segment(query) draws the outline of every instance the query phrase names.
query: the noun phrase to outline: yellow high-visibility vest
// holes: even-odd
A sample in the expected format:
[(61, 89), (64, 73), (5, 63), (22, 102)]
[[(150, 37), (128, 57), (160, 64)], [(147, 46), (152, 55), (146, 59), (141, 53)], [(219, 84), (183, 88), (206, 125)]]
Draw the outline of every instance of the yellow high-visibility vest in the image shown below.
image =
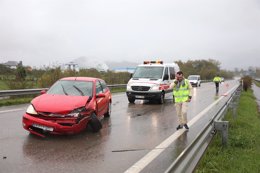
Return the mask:
[(189, 91), (189, 86), (188, 82), (190, 82), (186, 79), (184, 79), (184, 84), (179, 86), (178, 88), (177, 84), (173, 89), (173, 93), (175, 100), (176, 103), (180, 103), (185, 102), (189, 99), (190, 89)]
[(216, 76), (215, 78), (214, 76), (213, 82), (221, 82), (221, 77)]

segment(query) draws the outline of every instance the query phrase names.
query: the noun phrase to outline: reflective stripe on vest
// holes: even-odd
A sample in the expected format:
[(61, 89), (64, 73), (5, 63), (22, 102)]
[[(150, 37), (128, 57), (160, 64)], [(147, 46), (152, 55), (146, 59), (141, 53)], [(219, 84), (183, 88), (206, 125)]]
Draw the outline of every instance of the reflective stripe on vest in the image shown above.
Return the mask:
[(180, 88), (176, 88), (176, 85), (173, 90), (173, 94), (175, 98), (175, 102), (177, 103), (186, 102), (188, 100), (189, 96), (189, 91), (190, 93), (189, 88), (188, 82), (185, 78), (184, 81), (185, 79), (184, 84), (184, 86), (180, 85)]

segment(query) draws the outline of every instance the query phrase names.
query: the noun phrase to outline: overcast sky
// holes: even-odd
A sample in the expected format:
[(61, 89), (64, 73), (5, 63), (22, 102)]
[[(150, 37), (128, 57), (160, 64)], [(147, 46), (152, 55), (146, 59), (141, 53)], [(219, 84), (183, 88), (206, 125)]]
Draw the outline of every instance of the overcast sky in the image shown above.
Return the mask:
[(25, 65), (38, 66), (55, 62), (67, 62), (79, 57), (84, 56), (101, 60), (141, 62), (145, 60), (163, 59), (166, 63), (178, 60), (215, 59), (220, 61), (223, 69), (245, 68), (249, 66), (260, 67), (260, 0), (0, 0), (0, 63), (10, 60), (23, 61)]

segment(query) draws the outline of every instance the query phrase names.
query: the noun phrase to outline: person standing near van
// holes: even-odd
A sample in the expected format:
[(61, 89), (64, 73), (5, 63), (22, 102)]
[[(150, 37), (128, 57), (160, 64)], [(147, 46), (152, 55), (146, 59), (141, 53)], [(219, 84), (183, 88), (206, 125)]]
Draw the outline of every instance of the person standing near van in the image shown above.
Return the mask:
[(188, 104), (191, 100), (193, 92), (192, 86), (188, 80), (184, 78), (183, 73), (182, 71), (178, 71), (176, 74), (175, 80), (173, 82), (169, 87), (173, 89), (173, 93), (175, 101), (175, 105), (178, 118), (179, 124), (176, 129), (178, 130), (183, 128), (184, 127), (188, 130), (189, 128), (187, 124), (187, 116)]
[(222, 78), (221, 80), (221, 76), (220, 78), (218, 74), (216, 74), (215, 78), (214, 76), (213, 82), (215, 82), (216, 90), (217, 95), (219, 91), (219, 83), (220, 85)]

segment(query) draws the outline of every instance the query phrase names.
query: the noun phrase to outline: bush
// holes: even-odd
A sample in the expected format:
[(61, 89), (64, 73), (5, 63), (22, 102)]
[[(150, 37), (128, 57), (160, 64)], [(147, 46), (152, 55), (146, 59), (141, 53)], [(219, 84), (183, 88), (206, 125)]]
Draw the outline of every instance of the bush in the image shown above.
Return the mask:
[(245, 76), (240, 79), (243, 81), (243, 87), (244, 91), (246, 91), (250, 88), (252, 87), (252, 78), (249, 76)]

